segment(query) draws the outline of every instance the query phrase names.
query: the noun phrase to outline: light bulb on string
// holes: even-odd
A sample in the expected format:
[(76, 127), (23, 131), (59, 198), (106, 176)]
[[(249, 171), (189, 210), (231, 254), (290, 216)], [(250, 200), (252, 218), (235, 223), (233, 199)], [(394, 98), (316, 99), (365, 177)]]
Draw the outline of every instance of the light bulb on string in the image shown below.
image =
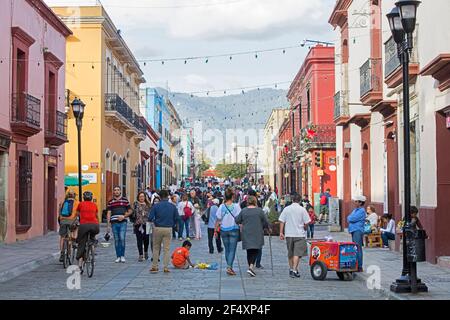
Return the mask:
[(256, 52), (255, 54), (255, 58), (257, 59), (258, 58), (258, 54)]
[(286, 52), (285, 48), (284, 50), (283, 48), (283, 54), (287, 53)]
[(210, 62), (209, 61), (208, 57), (205, 62), (206, 63)]
[(185, 59), (184, 64), (187, 64), (187, 60), (186, 61)]
[(162, 65), (164, 65), (164, 61), (161, 61)]

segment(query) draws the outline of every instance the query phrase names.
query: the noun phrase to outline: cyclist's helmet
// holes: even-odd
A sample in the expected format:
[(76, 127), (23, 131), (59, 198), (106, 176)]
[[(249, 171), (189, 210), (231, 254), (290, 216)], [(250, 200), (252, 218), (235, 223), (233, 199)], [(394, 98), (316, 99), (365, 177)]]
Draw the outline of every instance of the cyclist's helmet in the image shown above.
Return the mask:
[(86, 201), (92, 201), (93, 197), (93, 193), (89, 191), (85, 191), (83, 194), (83, 200)]

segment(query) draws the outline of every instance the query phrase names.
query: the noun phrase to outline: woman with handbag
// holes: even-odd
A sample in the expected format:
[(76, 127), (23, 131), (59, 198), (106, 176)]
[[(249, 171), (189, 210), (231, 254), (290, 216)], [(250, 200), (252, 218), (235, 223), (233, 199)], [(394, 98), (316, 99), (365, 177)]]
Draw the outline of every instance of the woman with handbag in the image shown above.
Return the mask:
[(134, 211), (131, 216), (131, 220), (134, 224), (134, 232), (136, 236), (137, 244), (139, 255), (138, 261), (140, 262), (144, 261), (144, 253), (145, 255), (145, 260), (148, 260), (148, 251), (150, 240), (149, 232), (147, 232), (148, 214), (150, 210), (150, 204), (144, 191), (139, 193), (133, 207)]
[(248, 206), (242, 210), (235, 220), (241, 227), (242, 243), (242, 248), (247, 251), (247, 258), (249, 269), (248, 267), (247, 273), (254, 278), (256, 275), (254, 269), (258, 256), (264, 245), (264, 229), (269, 229), (269, 225), (267, 217), (263, 210), (257, 207), (257, 198), (254, 196), (249, 196), (247, 202)]
[(236, 203), (233, 202), (234, 197), (234, 193), (232, 189), (228, 188), (225, 192), (225, 202), (221, 205), (217, 211), (216, 215), (217, 219), (216, 224), (216, 231), (220, 226), (220, 234), (225, 250), (225, 256), (227, 264), (227, 274), (231, 276), (237, 275), (233, 269), (233, 265), (236, 253), (237, 244), (240, 240), (240, 229), (235, 220), (238, 216), (241, 210), (240, 206)]

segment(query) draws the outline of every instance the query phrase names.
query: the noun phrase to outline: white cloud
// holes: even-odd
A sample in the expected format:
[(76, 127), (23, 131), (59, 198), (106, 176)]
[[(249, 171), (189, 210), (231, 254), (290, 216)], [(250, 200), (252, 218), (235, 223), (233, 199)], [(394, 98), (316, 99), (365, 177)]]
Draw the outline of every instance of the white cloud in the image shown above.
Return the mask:
[[(229, 0), (229, 4), (224, 4), (225, 0), (196, 0), (188, 3), (180, 0), (162, 1), (127, 0), (125, 5), (123, 0), (102, 0), (103, 4), (116, 23), (122, 27), (141, 29), (163, 28), (171, 37), (183, 39), (189, 38), (202, 39), (235, 38), (270, 37), (290, 29), (310, 29), (325, 25), (330, 13), (330, 4), (334, 0)], [(73, 4), (95, 3), (94, 0), (67, 0), (63, 2)], [(62, 4), (62, 0), (45, 0), (50, 4)], [(159, 6), (182, 6), (174, 8), (155, 8)], [(217, 5), (199, 6), (188, 6), (205, 3)]]

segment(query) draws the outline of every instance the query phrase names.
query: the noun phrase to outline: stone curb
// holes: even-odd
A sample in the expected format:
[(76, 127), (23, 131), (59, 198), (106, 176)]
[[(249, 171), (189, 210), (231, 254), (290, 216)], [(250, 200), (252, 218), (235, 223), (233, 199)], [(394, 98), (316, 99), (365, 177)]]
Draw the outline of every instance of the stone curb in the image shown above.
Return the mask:
[(23, 274), (30, 272), (38, 268), (43, 265), (49, 264), (55, 261), (59, 258), (60, 252), (55, 252), (57, 253), (50, 254), (35, 260), (22, 264), (11, 269), (6, 271), (0, 272), (0, 283), (5, 282), (18, 277)]
[[(390, 288), (391, 287), (385, 287), (381, 286), (381, 287), (379, 290), (382, 294), (386, 296), (395, 300), (403, 300), (401, 301), (409, 300), (403, 296), (402, 296), (391, 291)], [(356, 278), (358, 281), (365, 282), (367, 281), (370, 275), (365, 273), (356, 273)]]

